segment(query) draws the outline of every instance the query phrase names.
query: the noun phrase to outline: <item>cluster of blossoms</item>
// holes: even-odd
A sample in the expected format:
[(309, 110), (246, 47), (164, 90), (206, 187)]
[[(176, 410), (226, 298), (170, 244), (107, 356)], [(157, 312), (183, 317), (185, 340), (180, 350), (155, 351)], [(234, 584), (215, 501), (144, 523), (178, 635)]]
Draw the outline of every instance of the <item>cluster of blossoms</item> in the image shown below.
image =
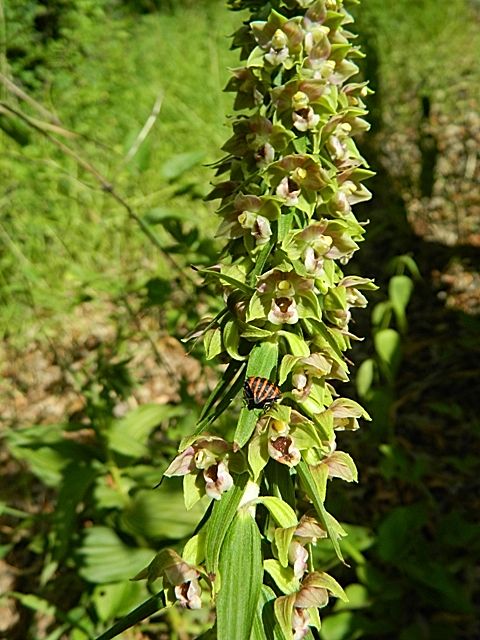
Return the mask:
[[(343, 354), (355, 337), (350, 331), (351, 309), (367, 305), (362, 290), (375, 288), (370, 279), (344, 275), (341, 268), (357, 249), (365, 228), (356, 218), (351, 207), (371, 196), (361, 181), (370, 175), (352, 137), (368, 129), (363, 101), (368, 91), (365, 83), (351, 81), (358, 70), (354, 59), (361, 57), (346, 26), (353, 21), (345, 6), (356, 0), (229, 0), (233, 9), (250, 8), (253, 17), (234, 35), (234, 47), (240, 49), (244, 65), (234, 70), (226, 91), (236, 92), (234, 108), (241, 113), (233, 120), (233, 135), (222, 147), (227, 154), (216, 166), (218, 180), (210, 197), (220, 198), (218, 235), (226, 241), (221, 263), (206, 272), (221, 285), (226, 309), (207, 326), (205, 341), (208, 359), (220, 355), (231, 363), (205, 411), (198, 429), (166, 471), (166, 476), (183, 475), (187, 506), (206, 495), (215, 501), (211, 516), (177, 561), (186, 573), (183, 582), (173, 581), (181, 603), (192, 608), (199, 603), (197, 576), (204, 575), (217, 600), (218, 638), (226, 637), (222, 595), (242, 584), (228, 585), (221, 574), (222, 560), (229, 552), (229, 528), (237, 526), (242, 508), (255, 516), (257, 504), (264, 504), (269, 514), (254, 521), (256, 536), (271, 547), (259, 577), (258, 592), (274, 602), (276, 620), (286, 638), (303, 639), (311, 625), (319, 627), (318, 608), (326, 605), (330, 593), (344, 598), (342, 588), (327, 574), (315, 570), (311, 549), (319, 539), (328, 538), (342, 560), (338, 540), (345, 532), (324, 507), (327, 479), (356, 480), (356, 467), (348, 454), (336, 450), (336, 431), (358, 429), (358, 417), (369, 418), (356, 402), (338, 396), (332, 382), (348, 380), (348, 366)], [(242, 408), (232, 443), (205, 430), (228, 405), (245, 376), (260, 376), (281, 386), (282, 400), (266, 410)], [(256, 603), (245, 630), (235, 630), (235, 638), (249, 638)], [(311, 511), (301, 514), (294, 496), (300, 495)], [(263, 570), (269, 574), (277, 590), (262, 585)], [(238, 488), (236, 510), (231, 507)], [(248, 556), (248, 548), (237, 552)]]

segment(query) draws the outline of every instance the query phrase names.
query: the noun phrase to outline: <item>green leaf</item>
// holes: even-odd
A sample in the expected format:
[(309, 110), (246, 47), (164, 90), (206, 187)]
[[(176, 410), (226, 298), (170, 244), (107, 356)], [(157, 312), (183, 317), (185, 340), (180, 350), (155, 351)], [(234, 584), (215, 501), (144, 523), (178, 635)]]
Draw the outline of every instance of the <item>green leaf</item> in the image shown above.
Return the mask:
[(258, 420), (264, 409), (255, 409), (249, 410), (245, 405), (241, 410), (234, 437), (235, 446), (242, 448), (250, 439), (255, 429)]
[(293, 216), (293, 209), (288, 212), (281, 215), (278, 221), (278, 242), (283, 242), (292, 227), (294, 217)]
[(160, 176), (164, 179), (170, 182), (176, 180), (195, 166), (201, 163), (204, 157), (204, 152), (194, 151), (196, 152), (188, 152), (174, 155), (163, 164), (160, 169)]
[(226, 409), (242, 388), (243, 384), (243, 378), (242, 373), (244, 365), (242, 364), (237, 376), (234, 380), (230, 388), (221, 398), (214, 410), (213, 410), (201, 420), (197, 423), (193, 433), (183, 438), (178, 449), (182, 451), (193, 443), (200, 433), (202, 433), (208, 425), (215, 421)]
[(288, 528), (279, 528), (275, 529), (274, 537), (277, 548), (279, 561), (283, 567), (288, 567), (288, 556), (289, 548), (296, 530), (297, 529), (296, 525)]
[(413, 282), (408, 276), (402, 275), (396, 275), (390, 279), (388, 288), (389, 292), (389, 296), (397, 321), (399, 330), (403, 333), (407, 330), (406, 308), (410, 299), (414, 287)]
[(151, 561), (155, 551), (150, 549), (130, 547), (123, 543), (111, 528), (100, 526), (94, 526), (86, 529), (80, 546), (77, 552), (79, 560), (79, 575), (90, 583), (102, 583), (115, 582), (132, 578), (145, 566)]
[[(257, 291), (255, 291), (250, 299), (246, 316), (246, 322), (250, 323), (256, 320), (265, 319), (267, 315), (267, 312), (263, 300)], [(257, 327), (252, 327), (255, 329)]]
[(221, 500), (215, 502), (210, 519), (208, 521), (206, 529), (205, 552), (206, 566), (208, 573), (216, 574), (218, 569), (218, 562), (222, 545), (227, 532), (234, 517), (245, 489), (248, 479), (248, 474), (242, 474), (235, 479), (235, 486), (230, 490), (222, 495)]
[(195, 269), (198, 273), (211, 276), (219, 280), (226, 282), (241, 291), (250, 295), (253, 293), (253, 288), (244, 283), (237, 279), (227, 274), (211, 269), (204, 268), (202, 269)]
[(271, 239), (271, 241), (263, 246), (260, 252), (256, 257), (255, 261), (255, 265), (250, 275), (249, 279), (249, 283), (253, 288), (256, 283), (256, 278), (261, 275), (262, 272), (268, 257), (273, 249), (274, 243)]
[(403, 561), (409, 558), (419, 538), (418, 533), (428, 520), (429, 514), (428, 506), (424, 503), (416, 503), (406, 506), (400, 506), (390, 511), (378, 528), (378, 554), (382, 560), (397, 565), (401, 565)]
[(383, 329), (377, 332), (374, 337), (374, 343), (376, 351), (383, 364), (389, 379), (393, 379), (397, 371), (401, 361), (401, 338), (399, 332), (389, 328), (387, 329)]
[(373, 359), (369, 358), (362, 362), (362, 363), (358, 369), (356, 377), (356, 386), (358, 394), (361, 398), (364, 398), (370, 389), (372, 385), (374, 377), (375, 369), (375, 363)]
[(407, 306), (413, 291), (413, 282), (408, 276), (402, 275), (396, 275), (390, 279), (388, 287), (389, 297), (393, 305), (405, 310)]
[(272, 335), (273, 331), (263, 329), (250, 324), (248, 324), (242, 329), (241, 336), (252, 341), (260, 339), (269, 339)]
[(279, 370), (278, 380), (280, 385), (284, 383), (290, 373), (294, 368), (299, 361), (301, 357), (288, 354), (286, 354), (282, 359)]
[(123, 581), (118, 583), (104, 584), (96, 587), (92, 593), (91, 600), (95, 608), (99, 619), (103, 622), (125, 615), (135, 607), (139, 605), (145, 597), (145, 586), (138, 582)]
[(240, 337), (239, 336), (238, 326), (236, 322), (232, 320), (230, 320), (225, 323), (223, 330), (223, 343), (227, 352), (232, 359), (241, 361), (246, 359), (246, 356), (239, 354), (238, 350)]
[(228, 530), (221, 552), (219, 564), (222, 585), (217, 598), (217, 628), (218, 640), (249, 640), (260, 594), (263, 574), (261, 546), (261, 536), (255, 521), (247, 509), (241, 509), (235, 516)]
[(202, 478), (200, 474), (187, 473), (183, 478), (183, 492), (185, 507), (187, 511), (191, 510), (195, 504), (197, 504), (204, 494), (204, 481), (202, 486)]
[(224, 348), (223, 346), (221, 329), (218, 327), (207, 331), (204, 336), (204, 344), (206, 357), (206, 361), (211, 360), (223, 352)]
[(279, 527), (285, 528), (288, 527), (293, 527), (298, 525), (297, 517), (294, 510), (285, 502), (281, 498), (269, 496), (263, 496), (256, 499), (254, 502), (262, 504), (266, 507)]
[(286, 640), (293, 640), (292, 622), (294, 603), (295, 605), (296, 594), (294, 593), (287, 596), (284, 596), (277, 598), (274, 604), (275, 617)]
[(390, 301), (378, 302), (373, 308), (371, 316), (372, 320), (372, 326), (380, 328), (385, 328), (389, 326), (391, 320), (392, 314), (392, 305)]
[(290, 331), (279, 330), (278, 334), (286, 339), (290, 348), (292, 356), (307, 357), (310, 355), (310, 350), (307, 344), (303, 338)]
[(296, 593), (300, 586), (299, 579), (295, 577), (293, 568), (289, 566), (285, 567), (276, 559), (268, 559), (263, 562), (265, 571), (270, 575), (282, 593), (287, 594)]
[(345, 640), (345, 638), (352, 640), (361, 637), (361, 631), (357, 634), (352, 635), (352, 629), (354, 626), (355, 615), (349, 611), (343, 611), (322, 619), (322, 640)]
[(254, 376), (259, 376), (271, 379), (277, 365), (278, 357), (278, 343), (274, 342), (266, 341), (254, 346), (250, 354), (247, 369), (247, 377)]
[(107, 438), (109, 443), (109, 447), (114, 451), (128, 457), (137, 458), (143, 457), (147, 455), (149, 450), (147, 446), (149, 437), (152, 431), (164, 420), (183, 413), (183, 410), (167, 404), (162, 405), (152, 403), (139, 406), (122, 419), (114, 421), (107, 432)]
[(120, 525), (124, 531), (139, 538), (149, 538), (154, 540), (163, 539), (179, 539), (191, 535), (197, 524), (202, 517), (209, 502), (205, 500), (197, 502), (195, 506), (188, 511), (184, 508), (184, 492), (172, 489), (172, 482), (164, 482), (157, 490), (144, 490), (138, 491), (121, 514)]
[(203, 529), (200, 533), (190, 538), (186, 543), (181, 554), (183, 559), (188, 563), (192, 565), (199, 565), (203, 562), (205, 555), (205, 532)]
[(268, 453), (267, 438), (261, 435), (257, 435), (251, 439), (248, 448), (248, 463), (252, 472), (255, 483), (259, 478), (260, 474), (267, 464), (270, 458)]
[(334, 525), (335, 520), (329, 515), (324, 506), (325, 494), (325, 489), (326, 485), (322, 486), (317, 476), (313, 474), (310, 468), (305, 462), (301, 461), (296, 468), (307, 495), (313, 503), (320, 520), (327, 532), (337, 556), (340, 561), (345, 564), (339, 543), (340, 534), (338, 530)]
[(28, 463), (33, 473), (46, 485), (55, 487), (59, 485), (63, 478), (63, 471), (72, 461), (90, 463), (95, 452), (88, 447), (66, 439), (64, 435), (64, 425), (59, 424), (44, 425), (40, 428), (36, 426), (24, 429), (10, 430), (6, 436), (6, 440), (10, 451), (15, 458)]
[(336, 611), (352, 609), (358, 609), (365, 608), (371, 605), (369, 590), (364, 585), (357, 583), (349, 584), (345, 589), (345, 593), (348, 599), (347, 601), (339, 601), (335, 603), (334, 610)]

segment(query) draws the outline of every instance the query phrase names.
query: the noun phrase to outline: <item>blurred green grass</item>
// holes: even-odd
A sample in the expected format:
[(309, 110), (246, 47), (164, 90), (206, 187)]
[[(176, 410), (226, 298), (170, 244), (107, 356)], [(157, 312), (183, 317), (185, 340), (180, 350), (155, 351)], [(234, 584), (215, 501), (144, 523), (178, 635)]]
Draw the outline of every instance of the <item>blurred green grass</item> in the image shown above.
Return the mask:
[[(59, 37), (41, 40), (32, 28), (34, 0), (28, 0), (23, 10), (6, 7), (6, 44), (13, 52), (24, 47), (24, 56), (7, 59), (7, 71), (62, 120), (65, 126), (81, 134), (78, 145), (95, 166), (124, 193), (140, 215), (166, 205), (199, 220), (206, 236), (215, 234), (214, 205), (201, 201), (213, 172), (202, 164), (216, 160), (226, 136), (225, 113), (231, 113), (231, 96), (221, 92), (228, 76), (227, 67), (237, 65), (237, 52), (229, 52), (229, 36), (240, 23), (242, 15), (228, 11), (223, 0), (175, 3), (175, 10), (144, 14), (119, 10), (119, 2), (75, 0), (69, 9)], [(141, 286), (144, 278), (170, 274), (168, 268), (125, 212), (71, 159), (64, 156), (47, 141), (28, 130), (29, 144), (22, 146), (0, 130), (0, 180), (4, 189), (0, 202), (0, 335), (27, 342), (40, 331), (55, 332), (78, 302), (85, 299), (101, 302)], [(366, 0), (356, 9), (357, 25), (368, 54), (366, 72), (377, 92), (371, 102), (373, 126), (382, 121), (385, 129), (412, 131), (421, 115), (422, 96), (427, 95), (454, 115), (461, 99), (471, 100), (478, 92), (480, 73), (480, 13), (477, 4), (468, 0), (452, 0), (440, 8), (435, 0), (417, 3), (401, 0), (392, 5), (381, 0)], [(200, 161), (185, 172), (179, 184), (169, 184), (162, 169), (178, 155), (198, 152)], [(127, 163), (125, 157), (161, 95), (161, 109), (156, 122), (135, 156)], [(156, 231), (163, 243), (169, 245), (169, 236), (157, 224)]]
[[(227, 66), (235, 64), (235, 55), (229, 51), (229, 37), (240, 17), (228, 11), (221, 1), (176, 7), (175, 12), (138, 15), (100, 11), (95, 19), (78, 16), (59, 39), (51, 40), (41, 51), (47, 63), (36, 74), (14, 62), (12, 71), (21, 73), (17, 81), (34, 87), (34, 96), (60, 117), (63, 125), (83, 135), (76, 147), (112, 182), (140, 215), (168, 202), (170, 208), (184, 211), (201, 222), (206, 235), (213, 235), (216, 225), (212, 205), (204, 203), (199, 196), (206, 192), (213, 173), (202, 164), (216, 160), (225, 135), (225, 114), (232, 109), (230, 95), (221, 93), (228, 75)], [(0, 201), (0, 303), (0, 334), (21, 341), (35, 336), (40, 326), (47, 332), (61, 323), (74, 305), (85, 298), (102, 300), (141, 285), (141, 279), (166, 269), (155, 250), (118, 204), (84, 171), (41, 136), (29, 131), (29, 145), (21, 146), (1, 132), (0, 178), (4, 194)], [(198, 153), (199, 162), (184, 174), (180, 184), (169, 184), (163, 173), (179, 154)], [(161, 110), (151, 131), (129, 163), (125, 158), (160, 95)], [(169, 240), (158, 225), (155, 229), (163, 243)]]

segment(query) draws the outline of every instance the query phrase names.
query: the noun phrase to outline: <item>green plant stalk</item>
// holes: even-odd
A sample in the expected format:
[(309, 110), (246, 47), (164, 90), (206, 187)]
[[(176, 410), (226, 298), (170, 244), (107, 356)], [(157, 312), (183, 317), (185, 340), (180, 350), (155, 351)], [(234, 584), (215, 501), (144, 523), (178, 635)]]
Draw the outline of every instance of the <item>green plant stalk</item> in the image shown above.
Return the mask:
[[(341, 563), (343, 559), (339, 542), (346, 532), (325, 507), (327, 484), (333, 477), (356, 482), (357, 472), (352, 457), (336, 448), (336, 431), (358, 429), (358, 418), (370, 418), (363, 408), (351, 399), (339, 397), (333, 383), (349, 380), (348, 364), (344, 354), (355, 337), (349, 330), (352, 309), (368, 303), (361, 290), (375, 289), (372, 280), (341, 271), (363, 240), (364, 224), (357, 221), (351, 206), (371, 198), (362, 181), (372, 175), (354, 143), (354, 136), (368, 129), (364, 99), (368, 92), (367, 84), (350, 79), (359, 71), (355, 60), (362, 57), (347, 26), (354, 21), (346, 9), (354, 0), (229, 0), (232, 10), (250, 9), (251, 17), (234, 35), (232, 47), (240, 49), (241, 66), (233, 70), (226, 90), (235, 93), (232, 135), (222, 147), (226, 155), (215, 166), (218, 179), (210, 197), (220, 199), (218, 234), (225, 242), (218, 264), (202, 273), (217, 284), (225, 303), (225, 313), (204, 332), (207, 359), (220, 357), (224, 363), (245, 363), (249, 403), (240, 412), (232, 441), (220, 433), (205, 432), (203, 424), (214, 430), (220, 412), (228, 412), (239, 386), (219, 384), (195, 434), (182, 442), (179, 453), (164, 475), (184, 477), (185, 504), (190, 508), (205, 494), (216, 501), (214, 508), (197, 534), (186, 543), (182, 556), (165, 548), (137, 578), (164, 579), (166, 602), (190, 608), (202, 607), (201, 584), (207, 585), (217, 609), (217, 637), (221, 640), (250, 640), (252, 629), (259, 638), (263, 571), (269, 574), (268, 585), (274, 584), (276, 632), (288, 639), (306, 637), (310, 627), (320, 628), (319, 608), (326, 606), (330, 595), (347, 599), (338, 582), (315, 566), (310, 547), (327, 537)], [(271, 393), (278, 401), (263, 403)], [(243, 574), (251, 577), (246, 582), (235, 578)], [(304, 498), (298, 505), (295, 496)]]

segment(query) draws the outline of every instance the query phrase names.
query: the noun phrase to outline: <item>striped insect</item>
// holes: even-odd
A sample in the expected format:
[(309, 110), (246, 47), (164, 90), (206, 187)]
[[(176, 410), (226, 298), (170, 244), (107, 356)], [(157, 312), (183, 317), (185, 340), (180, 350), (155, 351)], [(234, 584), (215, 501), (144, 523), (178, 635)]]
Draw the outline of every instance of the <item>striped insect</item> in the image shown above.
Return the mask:
[(282, 397), (279, 387), (266, 378), (255, 376), (247, 378), (244, 383), (244, 393), (247, 403), (248, 409), (262, 408), (266, 409)]

